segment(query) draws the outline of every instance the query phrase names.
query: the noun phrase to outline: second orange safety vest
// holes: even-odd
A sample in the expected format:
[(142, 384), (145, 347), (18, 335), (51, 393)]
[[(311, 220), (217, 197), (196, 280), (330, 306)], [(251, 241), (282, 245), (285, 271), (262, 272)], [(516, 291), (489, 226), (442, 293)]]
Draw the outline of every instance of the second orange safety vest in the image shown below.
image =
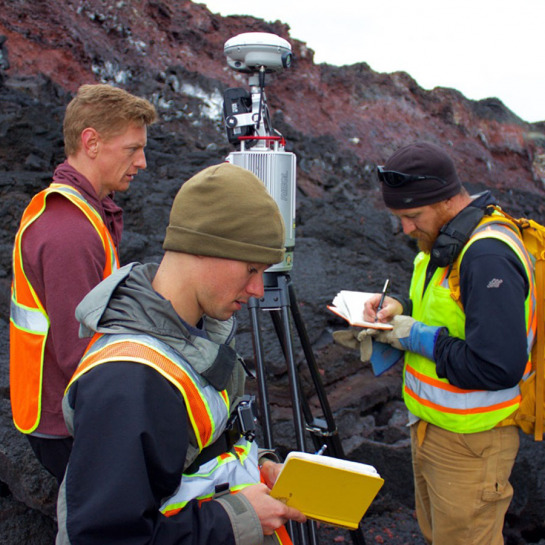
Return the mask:
[(106, 257), (103, 278), (108, 276), (120, 266), (116, 248), (111, 235), (99, 214), (74, 187), (64, 184), (52, 183), (49, 187), (35, 195), (23, 213), (19, 229), (16, 235), (13, 252), (13, 278), (11, 292), (10, 321), (10, 396), (14, 423), (18, 430), (24, 433), (31, 433), (38, 427), (41, 415), (41, 407), (44, 351), (50, 324), (46, 309), (38, 297), (25, 272), (22, 256), (23, 238), (27, 228), (45, 212), (48, 195), (59, 194), (65, 197), (81, 210), (94, 227), (103, 245)]

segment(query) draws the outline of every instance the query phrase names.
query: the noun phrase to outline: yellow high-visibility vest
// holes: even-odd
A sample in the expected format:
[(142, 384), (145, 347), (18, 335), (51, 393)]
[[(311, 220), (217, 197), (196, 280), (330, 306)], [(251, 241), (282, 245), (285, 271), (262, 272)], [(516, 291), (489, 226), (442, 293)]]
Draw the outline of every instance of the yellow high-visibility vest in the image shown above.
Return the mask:
[[(462, 389), (450, 384), (448, 380), (437, 376), (435, 363), (419, 354), (406, 352), (403, 382), (403, 395), (406, 406), (416, 416), (441, 428), (457, 433), (475, 433), (493, 428), (517, 409), (521, 399), (519, 386), (496, 391)], [(410, 294), (413, 304), (413, 318), (432, 326), (446, 326), (452, 336), (465, 340), (465, 314), (457, 302), (452, 298), (448, 278), (448, 267), (438, 268), (423, 292), (426, 272), (430, 256), (421, 252), (416, 256)], [(535, 337), (536, 320), (535, 315), (535, 296), (532, 261), (521, 240), (512, 230), (503, 225), (487, 221), (479, 224), (459, 256), (460, 262), (471, 244), (483, 238), (494, 238), (505, 242), (522, 262), (528, 278), (529, 292), (525, 302), (527, 329), (528, 357)], [(529, 359), (524, 374), (531, 372)]]

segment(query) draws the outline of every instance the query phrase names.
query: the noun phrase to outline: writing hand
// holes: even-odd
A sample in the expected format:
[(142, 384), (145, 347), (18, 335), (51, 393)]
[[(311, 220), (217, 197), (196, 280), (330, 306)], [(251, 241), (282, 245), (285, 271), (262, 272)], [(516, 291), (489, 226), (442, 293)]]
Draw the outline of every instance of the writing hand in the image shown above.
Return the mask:
[(397, 300), (387, 296), (384, 299), (382, 308), (378, 314), (376, 313), (382, 296), (381, 292), (373, 295), (366, 301), (364, 308), (364, 319), (369, 322), (375, 322), (375, 318), (378, 318), (378, 321), (382, 323), (387, 323), (395, 316), (402, 313), (402, 305)]

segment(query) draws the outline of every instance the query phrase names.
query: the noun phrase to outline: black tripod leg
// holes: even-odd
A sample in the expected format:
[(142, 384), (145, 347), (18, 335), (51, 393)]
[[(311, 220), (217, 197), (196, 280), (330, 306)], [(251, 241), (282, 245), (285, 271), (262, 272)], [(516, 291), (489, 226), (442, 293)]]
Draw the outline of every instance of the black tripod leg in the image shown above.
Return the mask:
[[(260, 412), (265, 448), (273, 448), (272, 429), (266, 382), (266, 376), (264, 364), (264, 354), (259, 323), (258, 311), (259, 301), (253, 298), (248, 303), (252, 333), (256, 372), (258, 383), (258, 391), (260, 403)], [(278, 310), (271, 311), (271, 315), (276, 322), (275, 327), (283, 351), (288, 365), (290, 384), (295, 380), (297, 387), (297, 376), (293, 371), (294, 367), (292, 345), (289, 326), (289, 317), (286, 306), (281, 307), (283, 321), (278, 315)], [(298, 535), (297, 545), (318, 545), (316, 534), (316, 529), (314, 521), (309, 521), (305, 524), (297, 524), (289, 521), (290, 536)], [(302, 420), (299, 412), (299, 424), (297, 433), (299, 449), (305, 452)], [(296, 413), (300, 404), (297, 400), (293, 405), (294, 420), (297, 420)]]
[(248, 302), (252, 332), (252, 338), (255, 357), (255, 364), (258, 387), (258, 396), (260, 403), (260, 419), (263, 430), (264, 447), (268, 449), (274, 448), (273, 443), (272, 428), (266, 381), (264, 362), (264, 354), (260, 331), (258, 313), (259, 301), (252, 297)]
[[(296, 327), (315, 388), (326, 422), (328, 435), (326, 439), (328, 446), (331, 445), (332, 451), (336, 457), (345, 458), (344, 450), (343, 450), (334, 419), (318, 369), (306, 328), (297, 304), (297, 300), (294, 288), (292, 283), (288, 281), (289, 296), (291, 313)], [(365, 545), (365, 539), (361, 527), (356, 530), (350, 531), (352, 540), (355, 545)]]
[[(312, 413), (309, 406), (301, 385), (300, 380), (297, 380), (297, 386), (299, 390), (299, 398), (304, 418), (307, 425), (311, 425), (313, 418)], [(280, 317), (277, 313), (271, 313), (271, 316), (276, 333), (280, 341), (284, 356), (286, 359), (290, 356), (286, 352), (283, 341), (283, 333), (282, 324)], [(314, 442), (314, 446), (316, 450), (320, 448), (323, 443), (313, 435), (311, 437)]]
[(328, 448), (328, 453), (337, 457), (343, 458), (345, 457), (334, 419), (321, 378), (305, 325), (298, 307), (295, 291), (292, 284), (288, 282), (288, 286), (290, 301), (290, 307), (295, 326), (298, 333), (310, 374), (323, 414), (326, 424), (326, 431), (324, 434)]
[[(281, 310), (281, 322), (276, 321), (275, 326), (286, 360), (292, 397), (294, 423), (297, 445), (300, 451), (306, 452), (303, 421), (302, 416), (301, 409), (303, 405), (302, 401), (301, 390), (293, 353), (293, 344), (292, 340), (288, 305), (282, 305)], [(314, 521), (310, 520), (304, 525), (298, 524), (298, 534), (301, 545), (306, 545), (307, 541), (312, 545), (317, 545), (318, 543), (316, 532), (316, 526)], [(282, 299), (287, 302), (288, 293), (286, 291), (282, 297)], [(278, 320), (278, 316), (272, 313), (273, 321)], [(305, 535), (305, 528), (308, 533)]]
[(302, 407), (302, 401), (301, 390), (299, 384), (299, 380), (294, 359), (292, 338), (291, 335), (288, 310), (288, 307), (282, 307), (281, 311), (282, 325), (282, 329), (280, 341), (283, 346), (283, 350), (285, 354), (289, 380), (292, 397), (294, 422), (297, 448), (301, 451), (306, 452), (305, 435), (305, 430), (303, 422), (301, 407)]

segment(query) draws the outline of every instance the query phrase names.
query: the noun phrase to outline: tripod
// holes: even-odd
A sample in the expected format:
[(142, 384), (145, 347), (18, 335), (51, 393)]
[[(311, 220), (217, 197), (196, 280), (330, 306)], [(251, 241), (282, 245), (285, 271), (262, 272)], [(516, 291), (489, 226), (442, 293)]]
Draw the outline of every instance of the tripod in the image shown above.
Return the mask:
[[(321, 379), (304, 323), (298, 307), (294, 287), (288, 274), (284, 272), (266, 272), (264, 281), (265, 287), (264, 297), (260, 300), (253, 298), (248, 302), (255, 357), (261, 423), (265, 448), (274, 448), (273, 436), (265, 372), (264, 352), (261, 338), (258, 309), (270, 312), (276, 334), (279, 340), (286, 362), (291, 394), (294, 426), (297, 449), (306, 453), (305, 431), (309, 431), (316, 451), (323, 445), (327, 445), (327, 453), (338, 458), (345, 458), (342, 446), (334, 420)], [(311, 377), (323, 414), (323, 418), (314, 418), (310, 407), (303, 393), (294, 359), (290, 317), (290, 312), (302, 347)], [(317, 545), (317, 540), (315, 522), (309, 521), (305, 525), (299, 524), (297, 529), (300, 545)], [(361, 528), (350, 532), (354, 545), (365, 545), (365, 541)], [(293, 538), (293, 523), (290, 527)]]

